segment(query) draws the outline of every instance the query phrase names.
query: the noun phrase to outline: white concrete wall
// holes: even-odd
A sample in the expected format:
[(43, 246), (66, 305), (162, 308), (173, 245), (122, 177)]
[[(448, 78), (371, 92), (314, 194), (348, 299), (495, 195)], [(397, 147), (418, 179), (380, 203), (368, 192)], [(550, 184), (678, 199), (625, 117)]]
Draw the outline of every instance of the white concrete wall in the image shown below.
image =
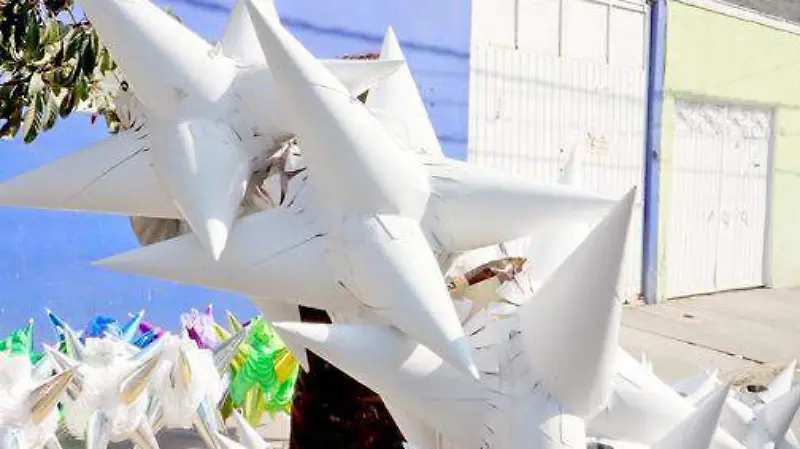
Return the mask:
[[(646, 8), (643, 2), (571, 0), (473, 0), (473, 18), (471, 48), (470, 117), (468, 160), (473, 163), (525, 176), (540, 182), (556, 183), (572, 151), (581, 152), (582, 168), (579, 183), (581, 187), (610, 196), (620, 196), (636, 184), (642, 193), (645, 119), (645, 73), (647, 22)], [(633, 220), (625, 267), (620, 285), (620, 296), (633, 300), (639, 293), (641, 258), (641, 207)]]

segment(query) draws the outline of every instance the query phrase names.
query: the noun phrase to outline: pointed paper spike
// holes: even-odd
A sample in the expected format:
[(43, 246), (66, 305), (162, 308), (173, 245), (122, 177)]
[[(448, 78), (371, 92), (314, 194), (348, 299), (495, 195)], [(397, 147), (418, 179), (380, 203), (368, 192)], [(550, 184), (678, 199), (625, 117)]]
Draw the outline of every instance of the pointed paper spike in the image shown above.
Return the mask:
[(250, 449), (267, 449), (268, 444), (241, 414), (237, 410), (233, 410), (232, 414), (238, 431), (239, 439), (246, 448)]
[(222, 427), (217, 421), (216, 413), (210, 403), (207, 399), (202, 401), (193, 418), (193, 428), (200, 436), (209, 449), (220, 449), (214, 436), (215, 433), (219, 433), (223, 431)]
[[(422, 151), (428, 154), (441, 156), (442, 152), (440, 144), (423, 102), (417, 85), (408, 66), (404, 64), (388, 78), (383, 80), (369, 91), (366, 104), (370, 109), (374, 110), (382, 123), (390, 129), (393, 133), (407, 144), (412, 151)], [(394, 60), (405, 61), (405, 57), (393, 29), (389, 27), (386, 32), (380, 54), (380, 60)]]
[[(415, 340), (425, 345), (463, 373), (478, 378), (478, 371), (472, 356), (472, 351), (439, 270), (438, 266), (423, 232), (415, 222), (387, 217), (379, 217), (366, 223), (354, 233), (353, 241), (369, 234), (365, 241), (348, 245), (348, 257), (352, 275), (342, 281), (343, 285), (358, 293), (358, 298), (367, 309), (384, 318)], [(383, 229), (390, 229), (391, 238)]]
[(351, 97), (357, 97), (368, 90), (371, 96), (374, 89), (386, 82), (405, 66), (405, 62), (401, 60), (355, 60), (334, 59), (321, 61), (324, 66), (339, 80), (350, 93)]
[(621, 306), (615, 295), (636, 191), (632, 189), (618, 204), (579, 247), (551, 276), (540, 288), (532, 299), (519, 309), (521, 332), (525, 349), (532, 368), (530, 378), (555, 397), (565, 411), (580, 416), (591, 416), (606, 404), (610, 396), (621, 314)]
[(214, 437), (216, 441), (216, 445), (221, 449), (258, 449), (253, 447), (242, 444), (235, 441), (220, 433), (215, 433)]
[(391, 327), (368, 325), (332, 325), (301, 323), (274, 323), (275, 327), (284, 332), (287, 340), (296, 339), (297, 343), (310, 349), (389, 401), (395, 406), (416, 413), (418, 418), (441, 431), (447, 438), (466, 447), (470, 447), (483, 438), (484, 423), (490, 408), (491, 393), (476, 381), (458, 372), (426, 347), (412, 341), (403, 333)]
[[(83, 211), (164, 218), (180, 218), (180, 214), (150, 165), (150, 158), (144, 150), (150, 146), (150, 141), (143, 132), (131, 131), (122, 131), (90, 147), (70, 154), (10, 180), (0, 184), (0, 205), (49, 209)], [(61, 320), (47, 311), (52, 323), (58, 327)], [(59, 179), (59, 189), (53, 189), (50, 183), (54, 179)]]
[(438, 436), (435, 430), (411, 414), (393, 405), (384, 399), (385, 406), (407, 442), (413, 444), (413, 448), (435, 448), (439, 447), (438, 440)]
[(145, 310), (140, 310), (139, 312), (131, 316), (130, 320), (122, 327), (121, 332), (121, 338), (130, 343), (134, 342), (139, 329), (139, 326), (145, 315)]
[(138, 449), (159, 449), (159, 443), (155, 437), (155, 433), (150, 423), (146, 419), (142, 419), (132, 435), (132, 441)]
[(32, 377), (39, 380), (47, 378), (55, 372), (59, 372), (61, 371), (49, 357), (45, 356), (46, 357), (41, 357), (33, 367), (33, 372)]
[(225, 56), (237, 60), (241, 63), (247, 65), (265, 65), (266, 61), (257, 38), (246, 4), (246, 0), (237, 0), (237, 1), (230, 15), (221, 39), (219, 45), (222, 52)]
[(78, 361), (78, 362), (82, 362), (86, 360), (85, 347), (77, 335), (69, 326), (65, 324), (63, 328), (62, 327), (67, 347), (71, 357)]
[(156, 434), (162, 430), (165, 425), (165, 421), (161, 399), (154, 395), (149, 402), (146, 414), (147, 421), (151, 424), (154, 434)]
[(158, 353), (137, 367), (125, 378), (120, 386), (119, 393), (119, 397), (125, 405), (129, 405), (135, 402), (147, 389), (151, 377), (159, 363), (161, 353)]
[(150, 359), (163, 351), (166, 344), (170, 339), (171, 335), (168, 334), (156, 340), (155, 340), (145, 348), (136, 353), (131, 357), (131, 361), (138, 363), (142, 363), (145, 361)]
[(75, 400), (80, 393), (81, 393), (83, 385), (83, 377), (74, 369), (80, 366), (78, 362), (70, 358), (66, 355), (55, 349), (45, 344), (44, 347), (46, 353), (55, 366), (57, 372), (65, 372), (73, 369), (73, 375), (71, 384), (67, 388), (67, 392), (71, 399)]
[(153, 147), (151, 151), (157, 173), (171, 194), (176, 205), (205, 249), (217, 260), (223, 251), (233, 222), (237, 215), (251, 172), (250, 159), (239, 137), (229, 126), (203, 119), (191, 119), (152, 131)]
[(110, 441), (111, 433), (111, 424), (107, 415), (102, 410), (95, 410), (90, 416), (87, 423), (85, 439), (86, 441), (86, 449), (107, 449)]
[(617, 201), (569, 187), (554, 185), (536, 185), (524, 179), (472, 167), (465, 163), (450, 160), (446, 162), (428, 165), (432, 181), (431, 212), (430, 216), (435, 234), (443, 246), (449, 251), (456, 253), (494, 245), (501, 241), (508, 241), (540, 233), (546, 230), (560, 227), (567, 223), (596, 222), (611, 209)]
[[(271, 324), (275, 322), (298, 322), (302, 321), (300, 314), (299, 307), (295, 304), (291, 304), (254, 298), (254, 302), (259, 305), (267, 322)], [(288, 340), (284, 338), (280, 330), (275, 329), (301, 367), (308, 373), (310, 369), (307, 352), (305, 347), (296, 344), (296, 341), (291, 339)]]
[(27, 349), (28, 353), (34, 353), (34, 321), (31, 317), (28, 321), (26, 328), (24, 329), (24, 333), (27, 340)]
[(79, 4), (88, 17), (103, 43), (107, 46), (134, 91), (143, 104), (160, 116), (173, 116), (182, 111), (206, 110), (225, 92), (234, 76), (234, 64), (223, 58), (213, 57), (211, 45), (168, 14), (155, 4), (146, 0), (79, 0)]
[(57, 335), (60, 339), (63, 339), (63, 328), (66, 327), (66, 323), (58, 316), (54, 312), (48, 308), (45, 308), (45, 310), (49, 320), (54, 327), (56, 331)]
[[(193, 236), (188, 235), (144, 247), (94, 263), (116, 270), (217, 289), (239, 292), (254, 297), (297, 304), (298, 298), (311, 307), (323, 308), (330, 307), (336, 308), (348, 306), (337, 292), (332, 270), (326, 261), (326, 245), (317, 228), (310, 225), (307, 219), (286, 208), (277, 208), (248, 216), (237, 221), (226, 250), (218, 263), (211, 260)], [(313, 272), (316, 276), (306, 278), (303, 282), (297, 282), (297, 273)], [(264, 234), (281, 235), (280, 239), (254, 238)]]
[(234, 335), (229, 339), (220, 344), (218, 347), (213, 350), (213, 356), (214, 364), (221, 376), (228, 372), (232, 361), (238, 352), (241, 345), (248, 337), (248, 328), (242, 328)]
[(690, 415), (666, 434), (660, 441), (653, 445), (651, 449), (708, 449), (712, 443), (726, 399), (729, 393), (731, 384), (723, 386), (703, 400)]
[(769, 384), (767, 390), (759, 394), (759, 397), (766, 403), (770, 402), (790, 391), (794, 381), (794, 375), (797, 368), (797, 360), (795, 359), (790, 362)]
[(182, 387), (187, 394), (189, 393), (191, 387), (193, 374), (188, 358), (183, 347), (181, 346), (178, 351), (178, 359), (175, 365), (176, 375)]
[(781, 396), (764, 405), (756, 411), (755, 418), (758, 424), (765, 429), (771, 441), (782, 441), (790, 427), (795, 415), (800, 407), (800, 385)]
[(51, 437), (45, 444), (45, 449), (63, 449), (57, 437)]
[(54, 410), (61, 396), (65, 391), (74, 376), (75, 367), (54, 376), (31, 392), (29, 396), (29, 402), (31, 405), (31, 418), (34, 424), (38, 425), (44, 421)]
[(244, 329), (244, 326), (238, 318), (234, 313), (226, 309), (226, 314), (227, 320), (229, 324), (229, 328), (232, 333), (237, 333)]
[(324, 195), (324, 201), (334, 205), (371, 213), (379, 210), (384, 213), (420, 217), (428, 197), (408, 188), (411, 184), (419, 190), (427, 190), (427, 173), (412, 156), (405, 152), (395, 139), (381, 126), (377, 126), (376, 119), (362, 103), (354, 101), (343, 84), (293, 36), (274, 19), (260, 11), (263, 3), (250, 0), (248, 5), (261, 46), (265, 53), (280, 96), (286, 105), (287, 117), (292, 129), (299, 137), (303, 152), (303, 160), (314, 174), (315, 190)]
[(692, 377), (681, 381), (673, 387), (677, 392), (686, 397), (689, 402), (695, 404), (704, 398), (718, 386), (720, 382), (718, 378), (719, 370), (717, 369), (710, 372), (704, 372)]

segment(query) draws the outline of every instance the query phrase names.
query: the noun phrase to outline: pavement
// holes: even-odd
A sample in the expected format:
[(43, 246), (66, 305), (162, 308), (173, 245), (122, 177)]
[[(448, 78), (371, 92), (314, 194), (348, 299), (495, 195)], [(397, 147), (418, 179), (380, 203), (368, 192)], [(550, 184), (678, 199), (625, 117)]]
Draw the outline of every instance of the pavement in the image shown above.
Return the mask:
[(740, 384), (752, 382), (768, 382), (775, 373), (792, 360), (800, 357), (800, 290), (781, 290), (759, 289), (716, 294), (664, 302), (655, 306), (630, 306), (623, 311), (622, 346), (635, 356), (643, 354), (652, 362), (657, 376), (670, 383), (692, 375), (703, 369), (719, 368), (722, 378)]

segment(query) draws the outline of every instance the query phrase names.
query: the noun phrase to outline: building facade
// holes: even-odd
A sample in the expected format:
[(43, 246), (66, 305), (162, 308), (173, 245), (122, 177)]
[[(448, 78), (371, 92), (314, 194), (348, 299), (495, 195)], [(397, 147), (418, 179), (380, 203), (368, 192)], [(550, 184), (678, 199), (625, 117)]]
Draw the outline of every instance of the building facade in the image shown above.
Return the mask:
[(645, 93), (648, 39), (647, 7), (645, 1), (603, 0), (473, 0), (470, 95), (469, 162), (531, 178), (539, 182), (556, 183), (569, 167), (578, 166), (571, 181), (573, 185), (617, 198), (634, 186), (638, 186), (639, 204), (632, 223), (619, 292), (621, 299), (634, 300), (639, 296), (642, 270), (642, 215), (645, 120)]
[[(800, 238), (795, 225), (798, 214), (797, 199), (800, 195), (800, 83), (800, 28), (783, 20), (725, 3), (705, 0), (673, 0), (668, 3), (667, 49), (660, 161), (659, 297), (669, 298), (734, 289), (765, 286), (784, 287), (800, 284)], [(770, 2), (776, 13), (793, 11), (791, 2)]]

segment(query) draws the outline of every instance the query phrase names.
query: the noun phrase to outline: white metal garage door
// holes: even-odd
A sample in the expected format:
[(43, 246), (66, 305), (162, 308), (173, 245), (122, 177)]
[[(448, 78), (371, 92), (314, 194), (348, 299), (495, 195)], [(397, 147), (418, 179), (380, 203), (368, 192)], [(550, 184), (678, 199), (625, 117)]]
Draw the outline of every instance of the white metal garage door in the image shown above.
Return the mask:
[[(578, 181), (579, 187), (612, 197), (619, 197), (638, 184), (641, 205), (645, 124), (645, 69), (647, 10), (644, 0), (473, 0), (470, 94), (469, 162), (502, 170), (543, 182), (556, 183), (572, 152), (582, 152), (582, 175)], [(633, 218), (618, 293), (625, 300), (635, 299), (640, 292), (642, 207), (638, 207)]]
[(673, 151), (671, 201), (667, 234), (666, 268), (667, 272), (667, 297), (677, 297), (735, 289), (762, 286), (764, 282), (764, 266), (768, 186), (768, 160), (770, 148), (772, 115), (770, 111), (742, 107), (686, 101), (678, 101), (676, 105)]

